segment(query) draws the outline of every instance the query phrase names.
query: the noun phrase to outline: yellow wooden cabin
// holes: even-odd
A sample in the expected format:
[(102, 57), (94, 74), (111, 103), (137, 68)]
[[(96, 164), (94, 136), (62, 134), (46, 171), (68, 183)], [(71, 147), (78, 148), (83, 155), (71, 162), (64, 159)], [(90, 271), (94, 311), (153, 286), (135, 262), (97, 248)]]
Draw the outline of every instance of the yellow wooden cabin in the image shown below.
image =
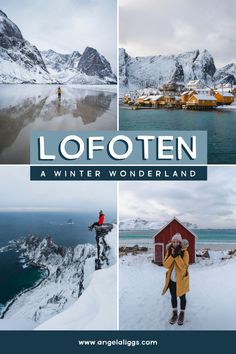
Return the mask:
[(185, 104), (189, 101), (190, 97), (194, 94), (196, 94), (196, 92), (192, 90), (188, 90), (188, 91), (183, 92), (180, 97), (180, 102), (181, 104)]
[(179, 106), (181, 104), (180, 97), (178, 96), (165, 96), (165, 99), (166, 105), (173, 106)]
[(203, 95), (193, 94), (189, 99), (186, 104), (187, 107), (200, 107), (204, 108), (204, 107), (208, 108), (212, 108), (216, 106), (217, 105), (216, 100), (214, 96), (207, 95)]
[(152, 96), (146, 96), (148, 97), (144, 98), (144, 106), (152, 106), (151, 99)]
[(132, 100), (130, 96), (125, 96), (123, 97), (123, 101), (125, 104), (129, 104)]
[(163, 95), (154, 95), (152, 96), (150, 101), (152, 105), (161, 105), (165, 104), (162, 102), (165, 102), (164, 97)]
[(216, 100), (217, 104), (220, 105), (229, 105), (234, 102), (234, 95), (232, 93), (226, 92), (215, 91), (214, 93)]
[(148, 97), (146, 96), (142, 96), (138, 97), (135, 101), (136, 104), (145, 105), (145, 99)]

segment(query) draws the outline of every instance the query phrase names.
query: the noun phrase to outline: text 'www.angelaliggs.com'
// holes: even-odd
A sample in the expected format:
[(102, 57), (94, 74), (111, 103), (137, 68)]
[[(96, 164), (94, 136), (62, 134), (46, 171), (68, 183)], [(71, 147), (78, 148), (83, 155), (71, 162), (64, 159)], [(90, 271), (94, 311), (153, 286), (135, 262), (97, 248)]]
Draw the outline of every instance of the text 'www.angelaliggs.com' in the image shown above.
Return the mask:
[(105, 346), (109, 347), (116, 346), (125, 346), (129, 347), (142, 346), (156, 346), (158, 345), (158, 341), (156, 340), (134, 340), (120, 339), (117, 339), (113, 340), (78, 340), (78, 344), (81, 346)]

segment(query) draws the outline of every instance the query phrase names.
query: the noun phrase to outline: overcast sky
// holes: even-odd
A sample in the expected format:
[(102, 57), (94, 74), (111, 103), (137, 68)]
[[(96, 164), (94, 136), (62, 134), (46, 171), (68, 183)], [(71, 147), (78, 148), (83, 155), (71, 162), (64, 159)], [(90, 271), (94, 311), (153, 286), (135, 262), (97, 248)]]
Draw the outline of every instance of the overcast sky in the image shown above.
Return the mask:
[(175, 216), (182, 221), (196, 224), (201, 228), (236, 228), (236, 167), (209, 167), (208, 172), (209, 176), (208, 181), (196, 182), (145, 182), (120, 183), (120, 220), (128, 218), (139, 217), (148, 220), (166, 222)]
[(120, 47), (124, 47), (131, 56), (142, 56), (162, 54), (175, 54), (196, 49), (208, 49), (213, 56), (217, 67), (236, 61), (236, 23), (235, 19), (236, 13), (236, 0), (230, 0), (222, 1), (208, 0), (120, 0)]
[(29, 180), (29, 166), (0, 166), (0, 211), (15, 210), (23, 211), (26, 210), (73, 210), (83, 212), (94, 212), (96, 217), (99, 210), (103, 209), (106, 215), (115, 215), (117, 202), (116, 193), (117, 187), (115, 182), (73, 182), (69, 181), (61, 182), (38, 182)]
[(41, 50), (51, 49), (63, 53), (69, 53), (76, 49), (82, 53), (86, 46), (91, 46), (95, 48), (109, 60), (114, 70), (116, 66), (117, 38), (116, 18), (117, 16), (117, 4), (116, 0), (39, 0), (35, 1), (29, 0), (0, 0), (0, 9), (4, 11), (7, 15), (20, 29), (25, 38)]

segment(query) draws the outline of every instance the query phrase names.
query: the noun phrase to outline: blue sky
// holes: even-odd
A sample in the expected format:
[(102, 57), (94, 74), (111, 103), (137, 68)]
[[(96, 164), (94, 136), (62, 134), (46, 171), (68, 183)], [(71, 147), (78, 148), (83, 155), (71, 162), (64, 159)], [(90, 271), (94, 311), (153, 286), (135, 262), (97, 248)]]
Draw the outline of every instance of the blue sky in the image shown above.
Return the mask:
[(117, 9), (117, 0), (39, 0), (35, 1), (27, 0), (0, 0), (0, 9), (5, 12), (10, 19), (19, 27), (24, 37), (33, 44), (37, 46), (39, 50), (43, 50), (52, 49), (59, 52), (65, 53), (69, 53), (76, 49), (82, 53), (86, 46), (90, 46), (94, 47), (110, 61), (114, 70), (116, 70), (116, 49), (117, 43), (116, 39), (117, 33), (116, 25)]

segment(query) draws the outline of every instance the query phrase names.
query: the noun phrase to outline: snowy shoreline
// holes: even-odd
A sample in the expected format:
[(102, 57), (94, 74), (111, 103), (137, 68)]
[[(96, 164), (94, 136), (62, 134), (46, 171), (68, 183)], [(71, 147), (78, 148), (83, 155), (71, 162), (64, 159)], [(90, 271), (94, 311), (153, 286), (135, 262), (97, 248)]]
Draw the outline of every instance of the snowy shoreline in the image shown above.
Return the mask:
[(236, 242), (234, 243), (227, 243), (221, 242), (223, 243), (218, 242), (220, 243), (197, 243), (197, 250), (204, 249), (208, 249), (218, 251), (229, 250), (236, 249)]
[[(204, 243), (198, 242), (197, 245), (196, 249), (198, 250), (207, 249), (215, 251), (221, 251), (232, 250), (236, 249), (236, 242), (232, 243), (216, 242), (218, 243), (202, 242)], [(120, 239), (119, 247), (133, 247), (137, 244), (140, 247), (147, 247), (148, 249), (148, 251), (152, 251), (153, 247), (152, 244), (148, 243), (142, 243), (144, 242), (129, 244), (126, 243), (121, 241)]]
[(4, 317), (8, 311), (9, 311), (11, 307), (20, 297), (28, 292), (29, 292), (35, 289), (41, 285), (43, 281), (47, 279), (49, 277), (50, 273), (49, 269), (46, 267), (42, 265), (38, 266), (35, 267), (42, 269), (40, 270), (45, 270), (47, 271), (47, 275), (42, 278), (34, 285), (33, 286), (22, 291), (18, 294), (12, 299), (7, 303), (3, 309), (3, 310), (0, 315), (0, 319), (4, 319)]
[[(95, 85), (89, 84), (60, 84), (60, 86), (63, 87), (76, 88), (89, 90), (100, 91), (115, 93), (117, 93), (117, 85), (115, 84), (110, 85), (106, 84), (100, 84), (102, 85), (94, 84)], [(1, 83), (0, 81), (0, 85), (15, 86), (15, 85), (24, 86), (49, 86), (58, 86), (59, 84), (57, 83)]]
[[(31, 330), (43, 326), (44, 329), (55, 329), (59, 327), (67, 329), (74, 326), (74, 321), (76, 321), (76, 327), (81, 328), (82, 323), (89, 329), (116, 329), (116, 308), (114, 305), (116, 302), (115, 290), (116, 282), (116, 252), (117, 248), (116, 243), (116, 227), (115, 224), (113, 230), (106, 235), (106, 241), (110, 247), (106, 254), (110, 264), (102, 264), (102, 269), (97, 272), (95, 270), (95, 263), (97, 251), (95, 245), (87, 244), (80, 244), (74, 247), (67, 247), (59, 246), (53, 242), (52, 237), (42, 238), (31, 235), (14, 243), (16, 250), (22, 252), (27, 262), (38, 267), (47, 269), (48, 274), (41, 279), (32, 287), (24, 290), (8, 302), (2, 311), (0, 322), (0, 330)], [(103, 315), (108, 303), (113, 295), (112, 307), (109, 311), (103, 320)], [(88, 312), (91, 308), (94, 303), (94, 314), (96, 311), (96, 319), (88, 317)], [(102, 298), (92, 298), (96, 292), (102, 293)], [(107, 297), (105, 297), (101, 287), (107, 291)], [(88, 304), (86, 308), (82, 307), (84, 303)], [(61, 321), (57, 321), (58, 314)], [(7, 250), (6, 246), (1, 251)], [(76, 306), (76, 312), (72, 311)], [(56, 322), (53, 321), (55, 316)], [(73, 320), (69, 321), (73, 316)]]

